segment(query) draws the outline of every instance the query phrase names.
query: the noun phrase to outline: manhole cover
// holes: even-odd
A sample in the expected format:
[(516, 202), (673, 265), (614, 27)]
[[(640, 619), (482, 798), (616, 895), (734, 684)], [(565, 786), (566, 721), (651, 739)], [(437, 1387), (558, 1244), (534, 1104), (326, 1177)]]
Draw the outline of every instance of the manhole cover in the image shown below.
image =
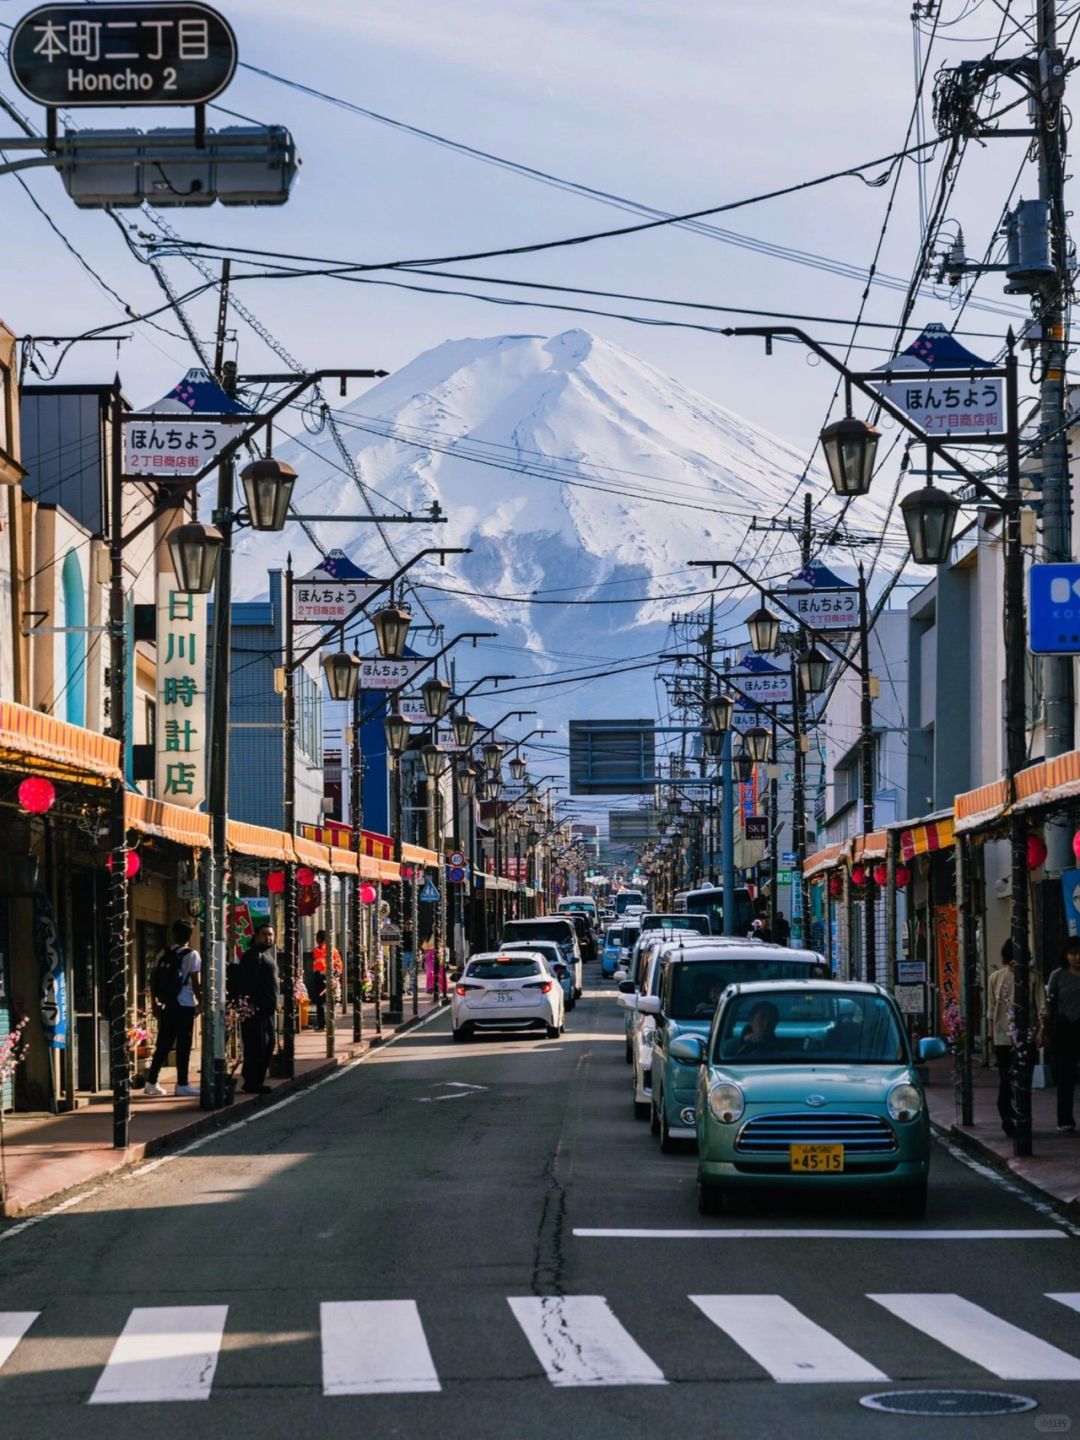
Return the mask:
[(918, 1391), (884, 1392), (860, 1398), (859, 1402), (863, 1407), (893, 1413), (926, 1416), (982, 1416), (1019, 1413), (1036, 1408), (1038, 1402), (1033, 1399), (1017, 1395), (994, 1392), (948, 1390), (924, 1390)]

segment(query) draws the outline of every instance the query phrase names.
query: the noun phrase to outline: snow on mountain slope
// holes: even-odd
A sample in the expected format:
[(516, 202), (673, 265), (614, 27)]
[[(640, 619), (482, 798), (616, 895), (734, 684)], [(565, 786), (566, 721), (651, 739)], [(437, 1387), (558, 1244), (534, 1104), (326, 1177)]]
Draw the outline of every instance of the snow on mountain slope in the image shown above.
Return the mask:
[[(483, 592), (472, 597), (420, 592), (451, 628), (461, 622), (499, 632), (532, 653), (531, 671), (561, 668), (565, 655), (630, 657), (658, 649), (670, 611), (692, 608), (699, 602), (659, 598), (705, 589), (707, 572), (685, 570), (687, 560), (712, 556), (749, 558), (760, 543), (771, 575), (797, 569), (796, 546), (774, 536), (744, 538), (751, 518), (778, 514), (799, 490), (805, 456), (613, 344), (579, 329), (550, 337), (524, 335), (448, 341), (421, 355), (338, 412), (343, 436), (378, 512), (400, 506), (418, 513), (437, 501), (449, 517), (447, 525), (386, 526), (386, 536), (402, 561), (427, 545), (469, 546), (473, 553), (412, 573), (432, 585)], [(328, 430), (276, 448), (300, 473), (293, 503), (300, 512), (340, 515), (343, 522), (314, 526), (325, 548), (341, 548), (370, 573), (387, 576), (396, 567), (376, 526), (354, 521), (367, 507)], [(266, 572), (292, 551), (298, 575), (317, 559), (313, 546), (294, 525), (284, 536), (243, 536), (235, 567), (238, 596), (252, 597), (266, 592)], [(574, 607), (537, 601), (658, 597), (649, 602)], [(817, 496), (827, 487), (821, 472), (810, 472), (811, 488)], [(862, 520), (877, 518), (873, 506), (863, 501)], [(489, 597), (533, 596), (529, 604)]]

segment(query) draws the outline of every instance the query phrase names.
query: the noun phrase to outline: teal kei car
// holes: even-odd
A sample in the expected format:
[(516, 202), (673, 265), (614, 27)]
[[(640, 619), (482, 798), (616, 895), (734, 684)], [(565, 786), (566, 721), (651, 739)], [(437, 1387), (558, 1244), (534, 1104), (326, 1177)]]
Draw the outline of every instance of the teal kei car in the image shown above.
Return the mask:
[(714, 936), (709, 942), (695, 935), (683, 943), (673, 937), (662, 956), (654, 995), (637, 995), (635, 1008), (639, 1014), (655, 1016), (651, 1081), (651, 1127), (667, 1154), (683, 1141), (696, 1139), (698, 1062), (681, 1060), (670, 1047), (681, 1036), (707, 1037), (720, 996), (729, 985), (756, 981), (806, 979), (813, 968), (827, 966), (821, 954), (750, 940)]
[(620, 965), (623, 953), (621, 941), (622, 929), (621, 925), (612, 925), (607, 928), (605, 933), (601, 958), (602, 975), (606, 977), (612, 976)]
[(941, 1039), (923, 1038), (914, 1057), (896, 1001), (882, 988), (871, 983), (785, 982), (739, 984), (725, 993), (707, 1036), (685, 1033), (668, 1046), (673, 1059), (698, 1069), (695, 1104), (698, 1147), (698, 1206), (703, 1214), (720, 1213), (725, 1197), (739, 1189), (872, 1190), (885, 1193), (907, 1217), (925, 1214), (929, 1165), (929, 1121), (917, 1062), (946, 1053)]

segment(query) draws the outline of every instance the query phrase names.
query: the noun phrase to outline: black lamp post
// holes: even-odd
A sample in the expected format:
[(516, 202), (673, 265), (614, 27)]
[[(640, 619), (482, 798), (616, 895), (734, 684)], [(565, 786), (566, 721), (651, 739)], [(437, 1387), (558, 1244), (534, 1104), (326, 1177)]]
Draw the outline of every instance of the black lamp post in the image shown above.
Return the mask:
[(352, 701), (357, 691), (361, 663), (358, 656), (345, 652), (335, 652), (324, 657), (322, 661), (330, 698), (335, 701), (348, 702)]
[(842, 419), (826, 427), (821, 433), (820, 439), (835, 493), (844, 498), (856, 498), (868, 494), (873, 477), (879, 434), (875, 427), (851, 415), (850, 412)]
[(387, 659), (401, 659), (404, 654), (406, 640), (412, 617), (409, 611), (399, 606), (385, 606), (373, 614), (371, 618), (380, 655)]
[(951, 494), (927, 483), (924, 487), (905, 496), (899, 503), (907, 532), (913, 560), (917, 563), (936, 566), (946, 563), (950, 553), (959, 504)]
[(427, 714), (435, 721), (442, 719), (446, 712), (451, 692), (451, 687), (447, 682), (432, 676), (421, 687), (421, 693)]
[(778, 643), (781, 624), (780, 617), (763, 605), (748, 617), (747, 623), (751, 647), (757, 654), (767, 654), (774, 651)]
[(721, 732), (730, 731), (735, 701), (733, 696), (729, 694), (719, 694), (708, 699), (705, 703), (705, 709), (712, 729)]
[(224, 537), (216, 527), (193, 521), (180, 526), (170, 532), (167, 542), (177, 580), (178, 589), (187, 594), (207, 594), (212, 590)]
[(808, 695), (816, 695), (824, 692), (828, 684), (830, 663), (827, 657), (815, 646), (799, 658), (798, 663), (799, 680), (803, 692)]
[(251, 527), (258, 531), (275, 532), (284, 529), (297, 476), (292, 466), (271, 456), (251, 462), (239, 473), (246, 500)]

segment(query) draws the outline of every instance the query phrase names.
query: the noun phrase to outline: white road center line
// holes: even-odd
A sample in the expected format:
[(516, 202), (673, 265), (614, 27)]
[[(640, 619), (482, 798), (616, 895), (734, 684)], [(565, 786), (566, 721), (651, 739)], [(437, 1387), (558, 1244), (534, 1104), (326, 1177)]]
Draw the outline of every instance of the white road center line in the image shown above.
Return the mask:
[(228, 1305), (139, 1308), (133, 1309), (89, 1400), (94, 1404), (209, 1400), (228, 1309)]
[(802, 1313), (780, 1295), (690, 1295), (691, 1301), (779, 1383), (877, 1382), (888, 1380), (887, 1376)]
[(324, 1395), (390, 1394), (440, 1391), (440, 1385), (415, 1301), (409, 1300), (386, 1301), (324, 1302), (320, 1305), (323, 1387)]
[(604, 1296), (576, 1296), (572, 1297), (508, 1298), (510, 1308), (554, 1387), (645, 1385), (667, 1384), (662, 1373), (612, 1313)]
[(41, 1312), (0, 1312), (0, 1368), (5, 1364), (24, 1335)]
[(716, 1240), (833, 1239), (961, 1241), (1068, 1239), (1066, 1230), (1043, 1227), (1036, 1229), (895, 1229), (734, 1228), (700, 1229), (584, 1228), (574, 1228), (573, 1236), (579, 1238), (690, 1240), (705, 1239)]
[(1080, 1360), (956, 1294), (944, 1293), (902, 1293), (898, 1294), (874, 1294), (869, 1297), (902, 1320), (1001, 1379), (1010, 1380), (1080, 1380)]

